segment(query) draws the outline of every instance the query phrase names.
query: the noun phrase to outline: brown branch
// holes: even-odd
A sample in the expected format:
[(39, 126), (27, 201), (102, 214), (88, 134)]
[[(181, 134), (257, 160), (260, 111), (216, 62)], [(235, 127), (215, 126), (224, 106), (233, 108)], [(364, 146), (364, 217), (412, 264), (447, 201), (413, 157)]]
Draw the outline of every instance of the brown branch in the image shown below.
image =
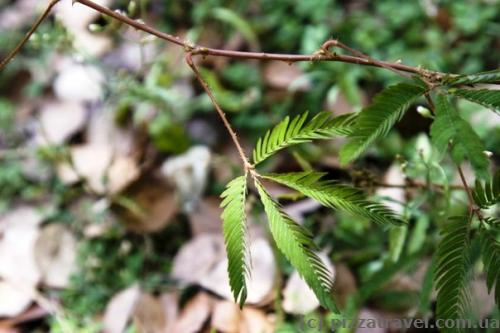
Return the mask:
[[(417, 74), (432, 80), (440, 80), (445, 74), (440, 72), (423, 69), (402, 64), (376, 60), (372, 59), (367, 56), (362, 57), (354, 55), (340, 55), (333, 53), (326, 52), (322, 48), (318, 53), (310, 55), (286, 54), (255, 52), (248, 52), (210, 48), (190, 43), (178, 37), (158, 30), (142, 22), (130, 18), (120, 13), (98, 4), (90, 0), (75, 0), (75, 1), (122, 22), (135, 28), (146, 32), (166, 41), (182, 46), (185, 50), (193, 55), (200, 54), (206, 56), (211, 56), (226, 57), (236, 59), (278, 60), (287, 62), (316, 61), (335, 61), (375, 67), (380, 67), (402, 72)], [(335, 42), (339, 45), (338, 41)]]
[(231, 137), (233, 142), (234, 143), (243, 162), (246, 171), (253, 170), (253, 167), (249, 161), (237, 137), (236, 133), (227, 119), (226, 115), (218, 103), (216, 99), (205, 80), (202, 77), (198, 69), (193, 61), (191, 52), (187, 52), (185, 56), (185, 60), (194, 73), (196, 78), (210, 99), (224, 125)]
[(28, 41), (32, 35), (38, 28), (40, 25), (50, 13), (52, 9), (60, 0), (51, 0), (46, 8), (42, 14), (38, 18), (30, 29), (23, 38), (9, 54), (1, 61), (0, 66), (0, 70), (2, 70), (19, 52)]
[[(411, 182), (412, 183), (404, 184), (397, 184), (379, 183), (375, 183), (374, 185), (379, 187), (392, 188), (396, 188), (409, 189), (413, 188), (422, 189), (430, 187), (428, 185), (423, 183)], [(466, 190), (465, 186), (459, 185), (452, 185), (446, 186), (438, 184), (432, 184), (432, 187), (439, 190), (443, 190), (447, 188), (451, 190)]]

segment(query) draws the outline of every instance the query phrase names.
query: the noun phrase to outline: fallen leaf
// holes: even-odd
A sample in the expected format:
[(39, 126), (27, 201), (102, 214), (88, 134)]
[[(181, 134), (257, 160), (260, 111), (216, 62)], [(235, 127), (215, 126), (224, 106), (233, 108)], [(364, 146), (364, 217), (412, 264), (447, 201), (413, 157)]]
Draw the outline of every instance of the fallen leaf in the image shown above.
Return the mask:
[(53, 101), (44, 105), (39, 112), (39, 122), (40, 122), (35, 135), (35, 141), (37, 145), (61, 144), (82, 128), (85, 122), (86, 114), (86, 110), (80, 103), (74, 102), (57, 102)]
[(0, 218), (0, 234), (3, 234), (0, 240), (0, 278), (13, 282), (29, 290), (36, 285), (40, 279), (41, 275), (35, 260), (35, 244), (39, 234), (39, 230), (38, 226), (42, 221), (42, 217), (38, 211), (34, 208), (29, 206), (23, 206), (12, 210)]
[(149, 294), (143, 293), (140, 296), (135, 305), (132, 317), (133, 317), (134, 326), (138, 333), (161, 333), (165, 332), (166, 322), (165, 314), (164, 314), (161, 302), (159, 299)]
[(184, 210), (188, 212), (192, 211), (198, 202), (205, 189), (211, 157), (210, 150), (204, 146), (194, 146), (185, 153), (181, 155), (167, 159), (162, 166), (162, 171), (168, 180), (175, 185), (178, 194), (183, 205)]
[(43, 227), (35, 245), (35, 258), (42, 275), (42, 282), (49, 287), (58, 288), (66, 288), (69, 284), (71, 274), (76, 270), (76, 248), (77, 244), (74, 235), (65, 227), (59, 223), (52, 223)]
[[(98, 12), (77, 2), (61, 1), (56, 6), (55, 10), (57, 18), (73, 36), (73, 43), (75, 48), (93, 56), (99, 56), (111, 48), (111, 40), (108, 36), (93, 34), (88, 31), (88, 25), (99, 16)], [(110, 7), (111, 0), (96, 0), (95, 2), (101, 5)]]
[(217, 197), (209, 197), (202, 200), (196, 207), (193, 211), (188, 214), (192, 235), (196, 236), (206, 233), (220, 234), (222, 231), (221, 216), (222, 210), (220, 207), (220, 199)]
[(273, 61), (266, 64), (264, 68), (264, 76), (266, 83), (270, 86), (274, 88), (283, 89), (289, 89), (292, 84), (296, 85), (294, 90), (305, 91), (309, 89), (311, 85), (310, 81), (306, 79), (299, 81), (303, 76), (302, 70), (298, 66), (294, 65), (290, 65), (284, 62), (280, 61)]
[(149, 233), (161, 230), (171, 222), (178, 211), (178, 206), (172, 188), (167, 185), (163, 180), (155, 177), (147, 177), (133, 184), (123, 195), (128, 200), (121, 205), (126, 208), (117, 211), (123, 218), (128, 229), (140, 233)]
[(224, 245), (222, 236), (218, 235), (203, 234), (194, 238), (185, 244), (181, 248), (174, 258), (171, 276), (176, 279), (188, 284), (194, 284), (198, 283), (205, 278), (217, 263), (225, 257)]
[(221, 300), (216, 302), (214, 306), (211, 321), (211, 327), (221, 332), (226, 333), (238, 333), (241, 317), (241, 311), (236, 303), (232, 301)]
[(91, 189), (98, 194), (114, 194), (118, 193), (139, 177), (139, 169), (135, 160), (130, 157), (121, 155), (116, 155), (111, 147), (106, 145), (92, 144), (82, 145), (70, 147), (70, 153), (72, 165), (65, 162), (58, 165), (58, 177), (66, 184), (73, 184), (81, 178), (83, 178)]
[(55, 79), (53, 86), (54, 91), (57, 97), (62, 101), (75, 102), (91, 102), (100, 100), (103, 94), (104, 75), (94, 66), (75, 63), (69, 63), (64, 66)]
[(274, 332), (274, 324), (270, 318), (261, 310), (249, 307), (244, 307), (242, 313), (242, 320), (240, 324), (240, 333), (270, 333)]
[(179, 297), (176, 291), (165, 293), (161, 295), (160, 299), (163, 309), (164, 314), (166, 321), (165, 329), (165, 333), (173, 331), (178, 314), (179, 308), (178, 310), (178, 305)]
[[(261, 238), (256, 239), (252, 239), (250, 244), (251, 266), (251, 273), (248, 279), (247, 284), (248, 290), (247, 303), (259, 305), (268, 303), (274, 298), (274, 285), (276, 277), (276, 264), (272, 249), (267, 240)], [(199, 282), (202, 286), (224, 298), (229, 300), (233, 300), (233, 296), (229, 284), (229, 280), (227, 271), (228, 261), (225, 259), (220, 262), (207, 274), (199, 276)]]
[(208, 319), (212, 310), (214, 301), (212, 297), (207, 294), (203, 292), (200, 292), (184, 306), (174, 326), (172, 333), (196, 333), (200, 331), (204, 324)]
[[(320, 304), (316, 296), (312, 290), (302, 278), (297, 271), (294, 271), (289, 278), (283, 291), (283, 299), (282, 306), (285, 311), (292, 314), (300, 314), (304, 315), (309, 313), (316, 309)], [(335, 272), (334, 268), (328, 257), (322, 253), (318, 253), (319, 257), (331, 273)]]
[(28, 308), (31, 303), (35, 293), (32, 287), (24, 288), (20, 288), (15, 286), (11, 283), (6, 281), (0, 281), (0, 317), (11, 317), (16, 316), (20, 314)]
[(103, 333), (123, 333), (134, 310), (136, 304), (141, 294), (140, 287), (136, 284), (126, 289), (121, 291), (115, 295), (113, 297), (106, 307), (103, 319)]

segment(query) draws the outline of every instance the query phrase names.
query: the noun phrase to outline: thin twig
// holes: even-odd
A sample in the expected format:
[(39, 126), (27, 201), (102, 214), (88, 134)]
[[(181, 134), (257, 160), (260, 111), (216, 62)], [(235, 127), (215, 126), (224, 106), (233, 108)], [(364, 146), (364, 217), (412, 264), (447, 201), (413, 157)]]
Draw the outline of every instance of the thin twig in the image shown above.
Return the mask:
[(248, 52), (218, 49), (205, 47), (190, 43), (178, 37), (158, 30), (140, 21), (134, 20), (118, 12), (98, 4), (90, 0), (75, 0), (75, 1), (122, 22), (135, 28), (149, 33), (159, 38), (181, 46), (193, 55), (200, 54), (206, 56), (216, 56), (237, 59), (279, 60), (291, 63), (303, 61), (335, 61), (376, 67), (389, 68), (393, 70), (411, 73), (435, 79), (441, 79), (445, 74), (443, 73), (410, 66), (399, 63), (386, 62), (364, 57), (321, 52), (316, 54), (309, 55), (287, 54), (268, 53), (258, 52)]
[(210, 88), (206, 82), (202, 77), (198, 69), (193, 61), (191, 52), (187, 52), (185, 56), (185, 60), (186, 62), (192, 70), (200, 84), (210, 99), (218, 114), (231, 137), (243, 162), (246, 171), (252, 170), (253, 168), (240, 143), (235, 132), (227, 119), (226, 115), (218, 103)]
[(32, 35), (38, 28), (40, 25), (50, 13), (52, 9), (60, 0), (51, 0), (46, 8), (30, 29), (23, 38), (9, 54), (4, 58), (0, 64), (0, 70), (2, 70), (19, 52), (28, 41)]

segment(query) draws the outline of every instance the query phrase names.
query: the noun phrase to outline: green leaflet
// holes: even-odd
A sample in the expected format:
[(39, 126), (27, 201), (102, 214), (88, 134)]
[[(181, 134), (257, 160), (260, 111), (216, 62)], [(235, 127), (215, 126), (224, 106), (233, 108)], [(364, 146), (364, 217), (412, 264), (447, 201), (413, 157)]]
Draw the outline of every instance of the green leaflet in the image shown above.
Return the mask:
[(492, 178), (484, 183), (484, 185), (478, 180), (476, 180), (476, 185), (472, 193), (475, 203), (481, 208), (487, 208), (495, 204), (500, 203), (500, 170), (498, 170)]
[(466, 156), (480, 177), (486, 177), (489, 164), (489, 160), (484, 153), (485, 148), (482, 142), (468, 122), (461, 118), (456, 109), (451, 105), (447, 96), (439, 95), (436, 104), (436, 117), (431, 127), (430, 133), (432, 141), (435, 147), (442, 152), (446, 151), (451, 140), (452, 142), (452, 157), (459, 164)]
[(222, 217), (223, 223), (223, 230), (228, 260), (228, 270), (230, 286), (236, 302), (242, 307), (245, 302), (247, 295), (246, 277), (248, 273), (247, 254), (248, 253), (246, 239), (246, 216), (245, 212), (246, 186), (246, 176), (240, 176), (230, 181), (221, 196), (222, 200), (221, 206), (223, 209)]
[(479, 90), (467, 89), (450, 89), (449, 92), (455, 95), (481, 105), (494, 111), (500, 116), (500, 90), (477, 89)]
[(258, 191), (268, 219), (271, 233), (275, 241), (277, 247), (291, 263), (314, 292), (320, 303), (325, 307), (334, 312), (339, 313), (338, 309), (331, 294), (333, 281), (331, 274), (314, 251), (316, 247), (309, 232), (294, 221), (280, 209), (279, 204), (273, 200), (264, 188), (261, 183), (256, 180), (255, 184)]
[(486, 273), (487, 283), (488, 292), (490, 293), (493, 288), (495, 288), (494, 292), (495, 296), (495, 301), (498, 307), (500, 304), (500, 244), (493, 236), (488, 233), (492, 231), (490, 231), (483, 229), (480, 235), (481, 239), (482, 251), (482, 256), (484, 267)]
[(422, 84), (415, 84), (402, 83), (388, 87), (375, 97), (372, 105), (362, 110), (357, 118), (353, 127), (350, 139), (342, 148), (340, 152), (340, 160), (342, 164), (346, 164), (356, 158), (368, 148), (374, 141), (387, 135), (396, 122), (401, 119), (412, 102), (417, 98), (426, 92), (426, 87)]
[(328, 139), (335, 135), (347, 135), (351, 133), (351, 127), (355, 118), (355, 114), (348, 114), (332, 118), (330, 112), (321, 112), (306, 122), (308, 115), (308, 111), (295, 117), (291, 121), (288, 116), (272, 129), (267, 131), (264, 137), (259, 138), (253, 153), (253, 161), (255, 166), (278, 151), (292, 145), (307, 142), (318, 139)]
[(262, 175), (266, 178), (282, 184), (302, 193), (328, 207), (342, 210), (355, 215), (370, 219), (379, 224), (389, 224), (400, 225), (404, 223), (393, 211), (381, 204), (367, 200), (364, 194), (358, 189), (331, 181), (321, 179), (325, 173), (313, 172), (296, 172), (298, 173), (272, 174)]
[[(435, 281), (437, 293), (437, 301), (436, 316), (440, 319), (456, 319), (465, 318), (470, 302), (470, 296), (468, 288), (468, 274), (470, 266), (469, 251), (469, 219), (464, 216), (450, 218), (448, 224), (443, 228), (442, 233), (443, 237), (438, 246), (436, 255), (437, 265), (435, 273)], [(445, 330), (442, 332), (459, 332), (454, 329), (452, 330)]]
[(450, 86), (465, 85), (480, 83), (500, 83), (500, 70), (495, 70), (491, 71), (483, 72), (473, 74), (465, 75), (459, 75), (455, 77), (447, 77), (444, 81), (444, 83)]

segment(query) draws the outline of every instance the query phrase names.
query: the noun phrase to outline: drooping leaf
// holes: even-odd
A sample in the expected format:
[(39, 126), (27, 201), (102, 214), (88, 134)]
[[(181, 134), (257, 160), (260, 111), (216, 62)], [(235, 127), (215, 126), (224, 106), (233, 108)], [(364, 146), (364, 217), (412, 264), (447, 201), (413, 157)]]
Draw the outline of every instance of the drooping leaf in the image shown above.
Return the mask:
[(465, 85), (469, 85), (479, 83), (500, 83), (500, 70), (494, 70), (492, 71), (483, 72), (472, 74), (464, 75), (460, 75), (452, 77), (449, 77), (444, 80), (444, 83), (450, 86)]
[(328, 139), (336, 135), (347, 135), (351, 133), (351, 127), (356, 116), (352, 114), (348, 114), (332, 118), (330, 113), (326, 112), (321, 112), (307, 122), (308, 111), (290, 120), (288, 116), (272, 129), (267, 131), (264, 137), (260, 137), (253, 152), (253, 160), (255, 164), (258, 164), (278, 151), (295, 144), (309, 142), (316, 139)]
[(401, 225), (405, 223), (391, 210), (381, 204), (367, 200), (363, 192), (350, 186), (327, 180), (321, 180), (325, 173), (313, 172), (304, 172), (280, 174), (270, 174), (264, 175), (264, 177), (289, 187), (319, 202), (324, 206), (340, 210), (369, 219), (380, 224), (388, 224)]
[(500, 203), (500, 170), (498, 170), (493, 177), (485, 182), (484, 185), (478, 180), (476, 180), (476, 185), (472, 194), (475, 202), (479, 207), (483, 208), (487, 208), (493, 205)]
[(257, 188), (269, 222), (270, 230), (277, 247), (291, 263), (313, 291), (321, 304), (323, 306), (334, 312), (339, 312), (332, 295), (332, 289), (333, 279), (331, 273), (315, 252), (316, 248), (311, 235), (308, 231), (294, 221), (282, 211), (278, 203), (272, 199), (260, 182), (256, 180), (255, 184)]
[(478, 89), (450, 89), (449, 92), (455, 95), (481, 105), (494, 111), (500, 116), (500, 90)]
[(355, 122), (350, 139), (342, 148), (340, 152), (340, 160), (343, 165), (356, 158), (368, 148), (374, 141), (387, 135), (396, 122), (401, 119), (410, 105), (415, 99), (424, 94), (427, 88), (422, 84), (415, 84), (401, 83), (389, 87), (376, 96), (372, 104), (361, 111)]
[(480, 237), (481, 237), (482, 255), (484, 267), (486, 274), (487, 286), (489, 294), (494, 288), (495, 300), (498, 307), (500, 307), (500, 244), (490, 233), (490, 231), (482, 229)]
[[(443, 238), (438, 245), (436, 256), (437, 260), (437, 265), (435, 273), (435, 284), (437, 292), (437, 303), (436, 316), (440, 319), (457, 319), (464, 318), (468, 312), (470, 301), (470, 294), (468, 288), (468, 278), (470, 266), (469, 251), (469, 219), (463, 216), (450, 218), (447, 225), (445, 225), (442, 231)], [(444, 330), (444, 332), (457, 332), (457, 330)]]
[(465, 157), (469, 160), (471, 164), (480, 177), (485, 177), (487, 174), (487, 169), (489, 165), (489, 161), (484, 152), (485, 149), (483, 143), (467, 121), (461, 118), (457, 111), (450, 103), (447, 96), (439, 95), (436, 104), (436, 117), (431, 127), (430, 133), (432, 141), (435, 147), (442, 152), (446, 151), (450, 143), (452, 144), (452, 157), (458, 163), (462, 161)]
[(247, 258), (248, 252), (246, 238), (246, 216), (245, 212), (246, 186), (246, 176), (240, 176), (228, 183), (226, 189), (221, 195), (222, 201), (221, 206), (223, 209), (222, 217), (223, 223), (223, 230), (228, 260), (228, 270), (230, 286), (236, 302), (243, 306), (247, 296), (246, 278), (248, 273), (248, 267)]

